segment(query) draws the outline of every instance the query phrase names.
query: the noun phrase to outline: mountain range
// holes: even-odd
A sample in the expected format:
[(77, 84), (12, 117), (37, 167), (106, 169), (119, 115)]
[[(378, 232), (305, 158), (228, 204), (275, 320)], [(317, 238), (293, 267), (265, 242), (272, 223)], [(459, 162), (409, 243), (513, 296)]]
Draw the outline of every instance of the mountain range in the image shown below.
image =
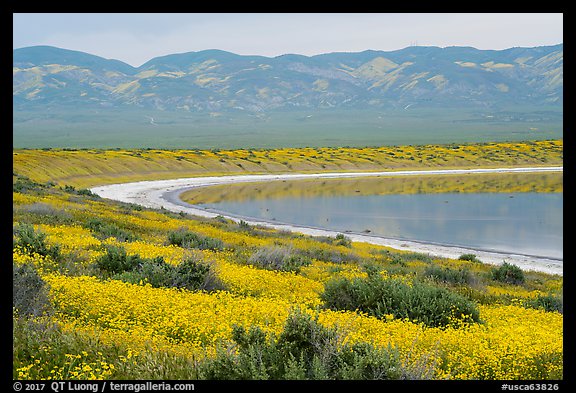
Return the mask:
[(389, 52), (372, 50), (354, 53), (330, 53), (313, 56), (290, 54), (274, 57), (240, 55), (220, 50), (208, 50), (156, 57), (138, 67), (86, 53), (48, 46), (27, 47), (13, 50), (13, 147), (111, 147), (226, 148), (293, 146), (358, 146), (412, 143), (431, 143), (494, 140), (560, 138), (563, 131), (563, 44), (551, 46), (497, 50), (480, 50), (469, 47), (430, 47), (414, 46)]
[(289, 54), (275, 57), (245, 56), (219, 50), (208, 50), (157, 57), (138, 67), (85, 53), (47, 46), (27, 47), (13, 50), (13, 101), (16, 111), (52, 107), (128, 107), (151, 108), (162, 111), (211, 112), (244, 111), (258, 113), (274, 110), (343, 108), (404, 108), (408, 106), (433, 107), (474, 107), (481, 108), (528, 104), (561, 106), (563, 98), (563, 44), (552, 46), (498, 50), (480, 50), (470, 47), (427, 47), (415, 46), (388, 52), (372, 50), (355, 53), (331, 53), (312, 56)]

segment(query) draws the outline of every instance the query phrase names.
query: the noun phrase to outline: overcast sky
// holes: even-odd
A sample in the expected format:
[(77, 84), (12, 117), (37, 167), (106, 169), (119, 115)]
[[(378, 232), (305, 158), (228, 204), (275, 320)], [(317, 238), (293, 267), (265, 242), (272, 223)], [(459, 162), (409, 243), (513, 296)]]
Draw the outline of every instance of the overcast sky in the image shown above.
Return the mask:
[(357, 52), (369, 49), (389, 51), (404, 48), (411, 45), (430, 46), (470, 46), (480, 49), (498, 49), (563, 44), (563, 13), (486, 13), (482, 14), (468, 13), (366, 13), (225, 13), (217, 14), (201, 13), (195, 14), (145, 13), (140, 14), (88, 13), (79, 14), (69, 13), (13, 14), (13, 48), (37, 45), (50, 45), (123, 61), (134, 66), (138, 66), (155, 57), (169, 54), (212, 49), (219, 49), (245, 55), (261, 55), (271, 57), (289, 53), (308, 55), (335, 52)]

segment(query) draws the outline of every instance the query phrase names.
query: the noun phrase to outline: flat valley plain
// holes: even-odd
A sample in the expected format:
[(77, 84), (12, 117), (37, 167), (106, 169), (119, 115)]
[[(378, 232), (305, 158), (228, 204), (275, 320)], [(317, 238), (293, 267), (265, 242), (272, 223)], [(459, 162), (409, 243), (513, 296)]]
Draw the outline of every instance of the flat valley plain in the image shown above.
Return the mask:
[(562, 139), (563, 123), (563, 110), (555, 106), (514, 106), (480, 109), (421, 108), (416, 104), (407, 109), (399, 108), (385, 110), (367, 109), (329, 109), (270, 111), (261, 113), (225, 112), (193, 113), (136, 108), (124, 108), (76, 109), (72, 117), (69, 111), (54, 108), (45, 113), (14, 111), (14, 147), (45, 148), (62, 148), (74, 146), (80, 148), (120, 148), (131, 149), (152, 147), (162, 149), (224, 149), (294, 147), (320, 147), (428, 144), (467, 143), (490, 141), (520, 141), (536, 139)]

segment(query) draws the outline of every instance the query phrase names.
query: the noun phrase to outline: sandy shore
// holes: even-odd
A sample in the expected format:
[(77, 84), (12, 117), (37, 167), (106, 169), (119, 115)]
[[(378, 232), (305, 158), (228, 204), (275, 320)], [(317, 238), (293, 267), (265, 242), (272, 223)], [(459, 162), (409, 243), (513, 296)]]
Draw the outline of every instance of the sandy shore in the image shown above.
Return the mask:
[[(334, 236), (341, 232), (323, 229), (278, 223), (231, 215), (227, 213), (198, 207), (184, 203), (179, 198), (179, 194), (189, 188), (243, 182), (354, 177), (377, 176), (407, 176), (428, 174), (452, 174), (528, 172), (563, 171), (563, 167), (464, 169), (448, 170), (361, 172), (353, 173), (284, 174), (223, 176), (217, 177), (204, 177), (125, 183), (95, 187), (90, 190), (101, 197), (153, 208), (162, 208), (175, 212), (181, 212), (204, 217), (214, 217), (221, 215), (237, 222), (243, 220), (251, 225), (261, 225), (281, 230), (287, 230), (315, 236)], [(381, 237), (359, 233), (345, 232), (346, 236), (355, 241), (381, 245), (399, 249), (457, 259), (462, 254), (472, 253), (485, 263), (500, 264), (505, 261), (516, 265), (525, 270), (532, 270), (563, 275), (563, 260), (543, 258), (536, 256), (497, 252), (475, 249)]]

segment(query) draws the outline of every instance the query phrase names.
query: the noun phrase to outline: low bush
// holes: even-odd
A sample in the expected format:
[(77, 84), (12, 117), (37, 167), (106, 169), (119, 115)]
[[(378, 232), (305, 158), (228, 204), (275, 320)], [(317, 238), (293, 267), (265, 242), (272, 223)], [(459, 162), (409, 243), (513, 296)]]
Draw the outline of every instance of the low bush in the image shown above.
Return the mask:
[(316, 236), (314, 237), (317, 241), (328, 244), (335, 245), (341, 245), (346, 247), (351, 248), (352, 244), (352, 243), (351, 239), (343, 234), (339, 233), (335, 237), (327, 236)]
[(163, 256), (150, 259), (140, 259), (139, 263), (124, 271), (119, 272), (111, 277), (111, 278), (135, 284), (143, 283), (147, 283), (154, 287), (171, 287), (173, 268), (164, 261)]
[(96, 261), (96, 266), (103, 272), (109, 276), (127, 271), (133, 270), (137, 265), (142, 263), (143, 259), (138, 255), (127, 255), (126, 251), (123, 247), (114, 245), (106, 247), (106, 253), (98, 258)]
[(334, 244), (344, 246), (349, 248), (352, 246), (352, 242), (350, 238), (342, 234), (337, 234), (335, 238), (335, 240)]
[(215, 358), (205, 360), (198, 366), (200, 378), (215, 380), (284, 380), (291, 379), (312, 380), (371, 379), (400, 379), (403, 375), (398, 352), (392, 347), (378, 348), (368, 344), (349, 345), (343, 343), (337, 331), (323, 326), (310, 316), (297, 310), (287, 318), (283, 331), (278, 335), (267, 336), (259, 327), (251, 327), (249, 331), (236, 325), (233, 329), (233, 338), (237, 351), (220, 348)]
[(378, 250), (375, 254), (382, 262), (386, 262), (395, 265), (403, 266), (407, 266), (406, 263), (416, 261), (428, 263), (432, 263), (434, 259), (430, 254), (415, 252), (403, 252), (397, 251), (393, 252), (389, 250)]
[(176, 266), (166, 263), (163, 257), (149, 258), (142, 258), (138, 255), (127, 255), (123, 247), (109, 246), (106, 253), (97, 260), (96, 264), (108, 277), (135, 284), (148, 283), (154, 287), (173, 287), (191, 290), (208, 290), (223, 289), (223, 286), (209, 264), (190, 258), (186, 259)]
[(563, 298), (551, 295), (540, 295), (532, 299), (525, 301), (524, 306), (537, 309), (542, 309), (548, 312), (556, 312), (563, 313)]
[(470, 284), (474, 281), (474, 277), (467, 268), (462, 268), (458, 269), (454, 269), (447, 267), (442, 267), (435, 265), (431, 265), (426, 267), (424, 271), (423, 276), (430, 277), (439, 282), (450, 284), (462, 285), (466, 284)]
[(176, 266), (166, 263), (162, 257), (158, 257), (153, 259), (146, 259), (132, 270), (115, 275), (113, 278), (132, 283), (137, 284), (141, 282), (149, 283), (152, 287), (170, 287), (181, 288), (189, 290), (215, 290), (224, 288), (211, 268), (209, 264), (189, 259), (185, 260)]
[(92, 198), (98, 199), (101, 197), (90, 190), (88, 189), (79, 189), (75, 192), (79, 195), (87, 196)]
[(518, 285), (525, 283), (525, 277), (524, 273), (518, 266), (505, 262), (498, 267), (491, 268), (491, 278), (494, 280), (509, 284)]
[(175, 272), (172, 283), (172, 286), (193, 290), (199, 289), (204, 290), (215, 290), (224, 289), (224, 287), (209, 263), (198, 261), (188, 257), (175, 268)]
[(311, 264), (310, 258), (295, 252), (293, 248), (284, 246), (272, 246), (259, 249), (251, 255), (247, 262), (252, 265), (262, 268), (270, 270), (286, 271), (299, 272), (302, 266), (306, 266)]
[(41, 192), (48, 188), (53, 187), (53, 183), (48, 183), (44, 184), (36, 182), (25, 176), (21, 175), (16, 175), (16, 179), (13, 182), (13, 192), (25, 193), (29, 193), (30, 191)]
[(400, 253), (396, 253), (396, 257), (404, 261), (405, 262), (410, 262), (417, 261), (422, 262), (431, 263), (434, 261), (434, 257), (433, 257), (429, 254), (425, 253), (413, 252), (402, 252)]
[(13, 308), (17, 310), (17, 316), (40, 316), (46, 314), (52, 309), (48, 295), (48, 286), (40, 276), (32, 265), (26, 264), (19, 265), (13, 264)]
[(121, 228), (116, 225), (117, 224), (106, 222), (98, 218), (91, 218), (83, 225), (87, 228), (94, 232), (95, 236), (101, 239), (105, 239), (111, 237), (113, 237), (122, 242), (130, 241), (134, 241), (139, 238), (133, 233), (127, 230)]
[(337, 310), (361, 311), (378, 318), (385, 318), (386, 315), (391, 314), (396, 318), (404, 318), (433, 327), (447, 326), (458, 320), (466, 322), (480, 322), (480, 316), (476, 304), (462, 296), (447, 289), (415, 281), (409, 285), (397, 279), (386, 279), (379, 275), (372, 274), (365, 278), (358, 277), (350, 279), (346, 278), (338, 278), (330, 280), (326, 283), (321, 298), (326, 308)]
[[(49, 204), (41, 202), (35, 202), (35, 203), (19, 206), (13, 210), (18, 210), (18, 213), (28, 213), (32, 222), (37, 223), (41, 223), (54, 225), (69, 224), (74, 222), (73, 216), (67, 211), (63, 209), (59, 209)], [(23, 217), (22, 222), (28, 221), (28, 217)]]
[(250, 231), (252, 230), (252, 226), (243, 220), (240, 220), (238, 223), (238, 225), (241, 230)]
[(32, 225), (24, 223), (20, 223), (13, 230), (15, 237), (12, 246), (21, 248), (31, 255), (34, 254), (38, 254), (42, 256), (49, 256), (55, 261), (61, 260), (61, 253), (59, 245), (49, 245), (46, 241), (46, 234), (40, 231), (36, 231)]
[(171, 231), (168, 235), (168, 244), (175, 245), (185, 248), (207, 249), (215, 251), (224, 250), (224, 244), (221, 240), (200, 235), (185, 228), (181, 228), (175, 231)]
[(327, 262), (338, 263), (345, 263), (349, 262), (358, 263), (362, 261), (362, 258), (360, 257), (352, 250), (323, 247), (318, 246), (314, 245), (311, 245), (305, 249), (300, 250), (301, 255), (305, 256), (309, 258)]
[(99, 195), (93, 193), (91, 190), (87, 189), (77, 189), (73, 186), (69, 185), (65, 185), (63, 188), (61, 187), (62, 190), (69, 193), (91, 197), (93, 199), (100, 199)]
[(481, 262), (477, 257), (475, 254), (467, 253), (469, 254), (464, 254), (460, 255), (458, 259), (461, 260), (468, 261), (472, 262), (481, 263)]

